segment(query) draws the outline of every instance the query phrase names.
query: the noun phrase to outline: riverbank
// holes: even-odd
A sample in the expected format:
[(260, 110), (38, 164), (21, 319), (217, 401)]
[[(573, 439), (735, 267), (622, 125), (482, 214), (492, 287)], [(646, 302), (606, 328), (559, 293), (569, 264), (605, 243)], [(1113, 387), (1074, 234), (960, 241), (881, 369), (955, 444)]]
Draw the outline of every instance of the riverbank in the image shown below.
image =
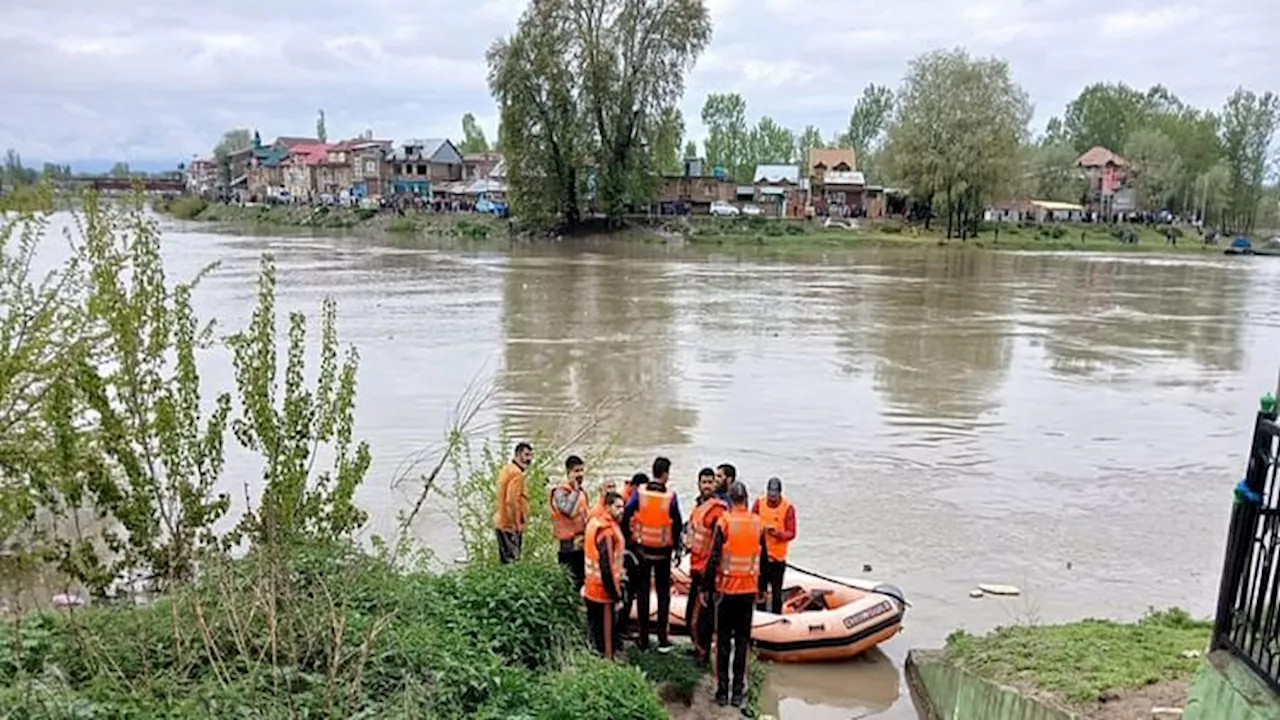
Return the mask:
[(996, 684), (1011, 687), (1040, 704), (1096, 720), (1145, 720), (1152, 717), (1152, 708), (1181, 708), (1186, 700), (1188, 684), (1198, 668), (1210, 637), (1211, 623), (1194, 619), (1180, 609), (1152, 612), (1135, 623), (1121, 623), (1105, 620), (1089, 620), (1059, 625), (1001, 627), (984, 636), (973, 636), (961, 630), (951, 634), (941, 655), (930, 663), (939, 664)]
[[(867, 247), (935, 247), (1013, 251), (1069, 251), (1134, 253), (1222, 254), (1222, 246), (1205, 246), (1196, 235), (1174, 228), (1178, 243), (1169, 243), (1164, 227), (1129, 225), (1056, 224), (1043, 226), (1016, 223), (984, 224), (976, 238), (947, 240), (941, 232), (895, 221), (861, 222), (856, 228), (826, 227), (817, 222), (752, 218), (725, 219), (698, 217), (655, 222), (636, 218), (615, 236), (628, 242), (677, 243), (709, 247), (763, 247), (784, 252)], [(287, 229), (350, 230), (391, 233), (410, 241), (414, 238), (481, 240), (510, 238), (512, 231), (505, 220), (482, 214), (400, 214), (364, 208), (208, 204), (198, 198), (181, 198), (158, 209), (180, 219), (215, 223), (239, 230)]]
[[(0, 706), (29, 717), (75, 711), (76, 716), (196, 718), (232, 715), (247, 707), (270, 716), (311, 714), (377, 717), (504, 718), (518, 716), (541, 718), (611, 717), (620, 720), (657, 720), (671, 713), (657, 692), (680, 686), (666, 701), (681, 714), (697, 688), (703, 674), (680, 652), (668, 657), (638, 655), (630, 664), (606, 662), (587, 651), (579, 601), (565, 573), (552, 562), (527, 562), (505, 567), (482, 565), (440, 574), (399, 570), (390, 563), (342, 544), (298, 546), (278, 558), (254, 553), (244, 560), (212, 562), (197, 582), (148, 604), (14, 615), (0, 626)], [(680, 716), (705, 718), (728, 717), (720, 713)]]

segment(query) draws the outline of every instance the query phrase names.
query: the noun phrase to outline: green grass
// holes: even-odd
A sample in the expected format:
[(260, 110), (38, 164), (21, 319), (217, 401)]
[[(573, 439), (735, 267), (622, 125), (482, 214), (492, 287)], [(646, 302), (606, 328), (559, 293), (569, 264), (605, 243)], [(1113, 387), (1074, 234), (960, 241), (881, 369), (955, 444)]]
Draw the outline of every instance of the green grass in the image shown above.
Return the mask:
[(1003, 627), (979, 638), (959, 630), (946, 639), (946, 656), (974, 673), (999, 682), (1057, 693), (1071, 703), (1092, 703), (1112, 693), (1141, 688), (1155, 683), (1189, 679), (1201, 661), (1182, 655), (1188, 651), (1204, 651), (1210, 637), (1211, 623), (1194, 619), (1183, 610), (1175, 608), (1159, 612), (1151, 611), (1137, 623), (1126, 624), (1105, 620), (1088, 620), (1062, 625)]
[[(659, 695), (668, 703), (691, 704), (694, 694), (705, 686), (710, 692), (714, 685), (713, 681), (704, 684), (704, 679), (710, 680), (710, 665), (704, 666), (695, 663), (690, 650), (679, 647), (675, 652), (664, 655), (653, 649), (645, 650), (628, 649), (626, 656), (627, 663), (639, 669), (649, 681), (658, 687)], [(744, 709), (749, 717), (759, 717), (762, 688), (767, 679), (767, 666), (753, 653), (748, 665), (749, 680), (746, 705)]]
[[(1178, 245), (1167, 244), (1161, 228), (1122, 225), (1116, 227), (1069, 223), (1040, 225), (1008, 223), (998, 226), (984, 222), (977, 237), (948, 239), (936, 228), (929, 230), (895, 221), (861, 221), (860, 229), (824, 228), (819, 221), (775, 220), (756, 218), (727, 220), (696, 218), (691, 221), (677, 221), (668, 225), (667, 231), (683, 233), (688, 242), (697, 245), (742, 246), (801, 249), (878, 247), (935, 247), (1037, 251), (1143, 252), (1221, 254), (1223, 245), (1205, 247), (1196, 235), (1179, 230)], [(1121, 243), (1122, 238), (1135, 241)]]

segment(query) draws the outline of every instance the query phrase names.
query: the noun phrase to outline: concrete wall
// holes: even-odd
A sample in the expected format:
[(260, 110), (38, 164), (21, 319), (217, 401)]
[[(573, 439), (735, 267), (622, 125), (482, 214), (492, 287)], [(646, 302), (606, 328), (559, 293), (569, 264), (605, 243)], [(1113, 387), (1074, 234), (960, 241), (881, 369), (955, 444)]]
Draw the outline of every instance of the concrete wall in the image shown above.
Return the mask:
[(1188, 697), (1182, 720), (1280, 720), (1280, 699), (1242, 663), (1229, 654), (1219, 651), (1210, 654), (1197, 672), (1188, 691)]
[(1038, 702), (1013, 689), (1001, 686), (978, 677), (948, 662), (941, 651), (911, 650), (906, 663), (908, 683), (917, 706), (923, 717), (933, 720), (1082, 720), (1078, 715), (1060, 710)]

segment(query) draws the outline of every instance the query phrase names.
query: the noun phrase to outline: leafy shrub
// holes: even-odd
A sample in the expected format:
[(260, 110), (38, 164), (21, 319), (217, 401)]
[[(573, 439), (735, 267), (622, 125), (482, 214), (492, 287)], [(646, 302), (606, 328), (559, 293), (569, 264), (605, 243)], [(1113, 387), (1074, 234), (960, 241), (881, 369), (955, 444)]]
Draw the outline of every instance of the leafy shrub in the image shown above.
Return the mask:
[(393, 218), (389, 221), (386, 228), (388, 232), (399, 233), (413, 233), (418, 231), (419, 227), (412, 217), (401, 216)]
[(459, 236), (468, 239), (486, 239), (490, 231), (490, 226), (485, 223), (464, 219), (457, 222), (456, 231)]
[(785, 229), (782, 220), (776, 220), (769, 223), (764, 226), (764, 235), (771, 237), (779, 237), (785, 235)]
[(359, 207), (355, 209), (355, 216), (361, 221), (367, 221), (377, 216), (379, 212), (378, 208), (370, 207)]
[(904, 231), (904, 227), (901, 222), (892, 221), (890, 222), (886, 222), (881, 224), (878, 229), (887, 234), (900, 234)]
[(1057, 225), (1051, 225), (1046, 227), (1042, 227), (1039, 232), (1042, 237), (1056, 240), (1065, 237), (1068, 231), (1064, 227)]
[(207, 201), (198, 196), (184, 196), (176, 199), (168, 205), (168, 212), (174, 217), (180, 219), (193, 219), (196, 217), (208, 207)]
[(805, 235), (806, 229), (798, 223), (792, 223), (787, 223), (785, 227), (786, 233), (793, 235)]

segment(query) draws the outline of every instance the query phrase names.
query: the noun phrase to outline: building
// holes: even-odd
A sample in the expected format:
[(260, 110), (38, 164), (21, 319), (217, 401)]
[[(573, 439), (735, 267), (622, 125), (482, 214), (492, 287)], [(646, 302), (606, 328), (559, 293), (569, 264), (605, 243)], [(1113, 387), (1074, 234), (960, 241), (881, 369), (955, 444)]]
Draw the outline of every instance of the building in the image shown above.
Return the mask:
[(864, 174), (856, 170), (856, 155), (853, 149), (831, 147), (810, 149), (808, 161), (809, 181), (811, 189), (810, 201), (816, 215), (822, 217), (855, 217), (867, 214), (867, 188)]
[(351, 195), (356, 198), (375, 198), (390, 194), (388, 179), (390, 175), (386, 157), (392, 147), (392, 141), (369, 139), (356, 139), (345, 142), (351, 168)]
[(808, 179), (800, 179), (800, 167), (793, 165), (758, 165), (756, 169), (752, 186), (754, 203), (760, 207), (764, 214), (776, 217), (801, 218), (805, 216), (806, 197), (809, 186)]
[(1136, 196), (1128, 181), (1129, 162), (1109, 149), (1097, 145), (1081, 155), (1076, 164), (1082, 169), (1089, 185), (1086, 195), (1085, 208), (1087, 212), (1095, 213), (1104, 218), (1109, 218), (1117, 214), (1133, 212), (1136, 207)]
[(218, 177), (217, 162), (211, 158), (201, 158), (190, 161), (186, 167), (186, 191), (193, 194), (204, 194), (212, 192), (217, 187)]
[(409, 194), (430, 197), (432, 183), (456, 182), (462, 180), (464, 159), (452, 142), (446, 139), (416, 139), (406, 141), (386, 154), (386, 161), (389, 165), (389, 179), (392, 194)]
[(735, 200), (735, 186), (721, 177), (703, 175), (705, 161), (701, 159), (685, 159), (683, 174), (663, 176), (658, 193), (659, 212), (663, 214), (709, 214), (711, 204), (718, 201), (731, 202)]
[(462, 179), (470, 181), (488, 178), (494, 169), (503, 158), (500, 154), (492, 152), (486, 153), (468, 154), (463, 156), (463, 164)]
[(986, 210), (984, 214), (984, 220), (992, 222), (1078, 222), (1082, 220), (1086, 209), (1081, 204), (1044, 200), (1025, 199), (996, 205)]

